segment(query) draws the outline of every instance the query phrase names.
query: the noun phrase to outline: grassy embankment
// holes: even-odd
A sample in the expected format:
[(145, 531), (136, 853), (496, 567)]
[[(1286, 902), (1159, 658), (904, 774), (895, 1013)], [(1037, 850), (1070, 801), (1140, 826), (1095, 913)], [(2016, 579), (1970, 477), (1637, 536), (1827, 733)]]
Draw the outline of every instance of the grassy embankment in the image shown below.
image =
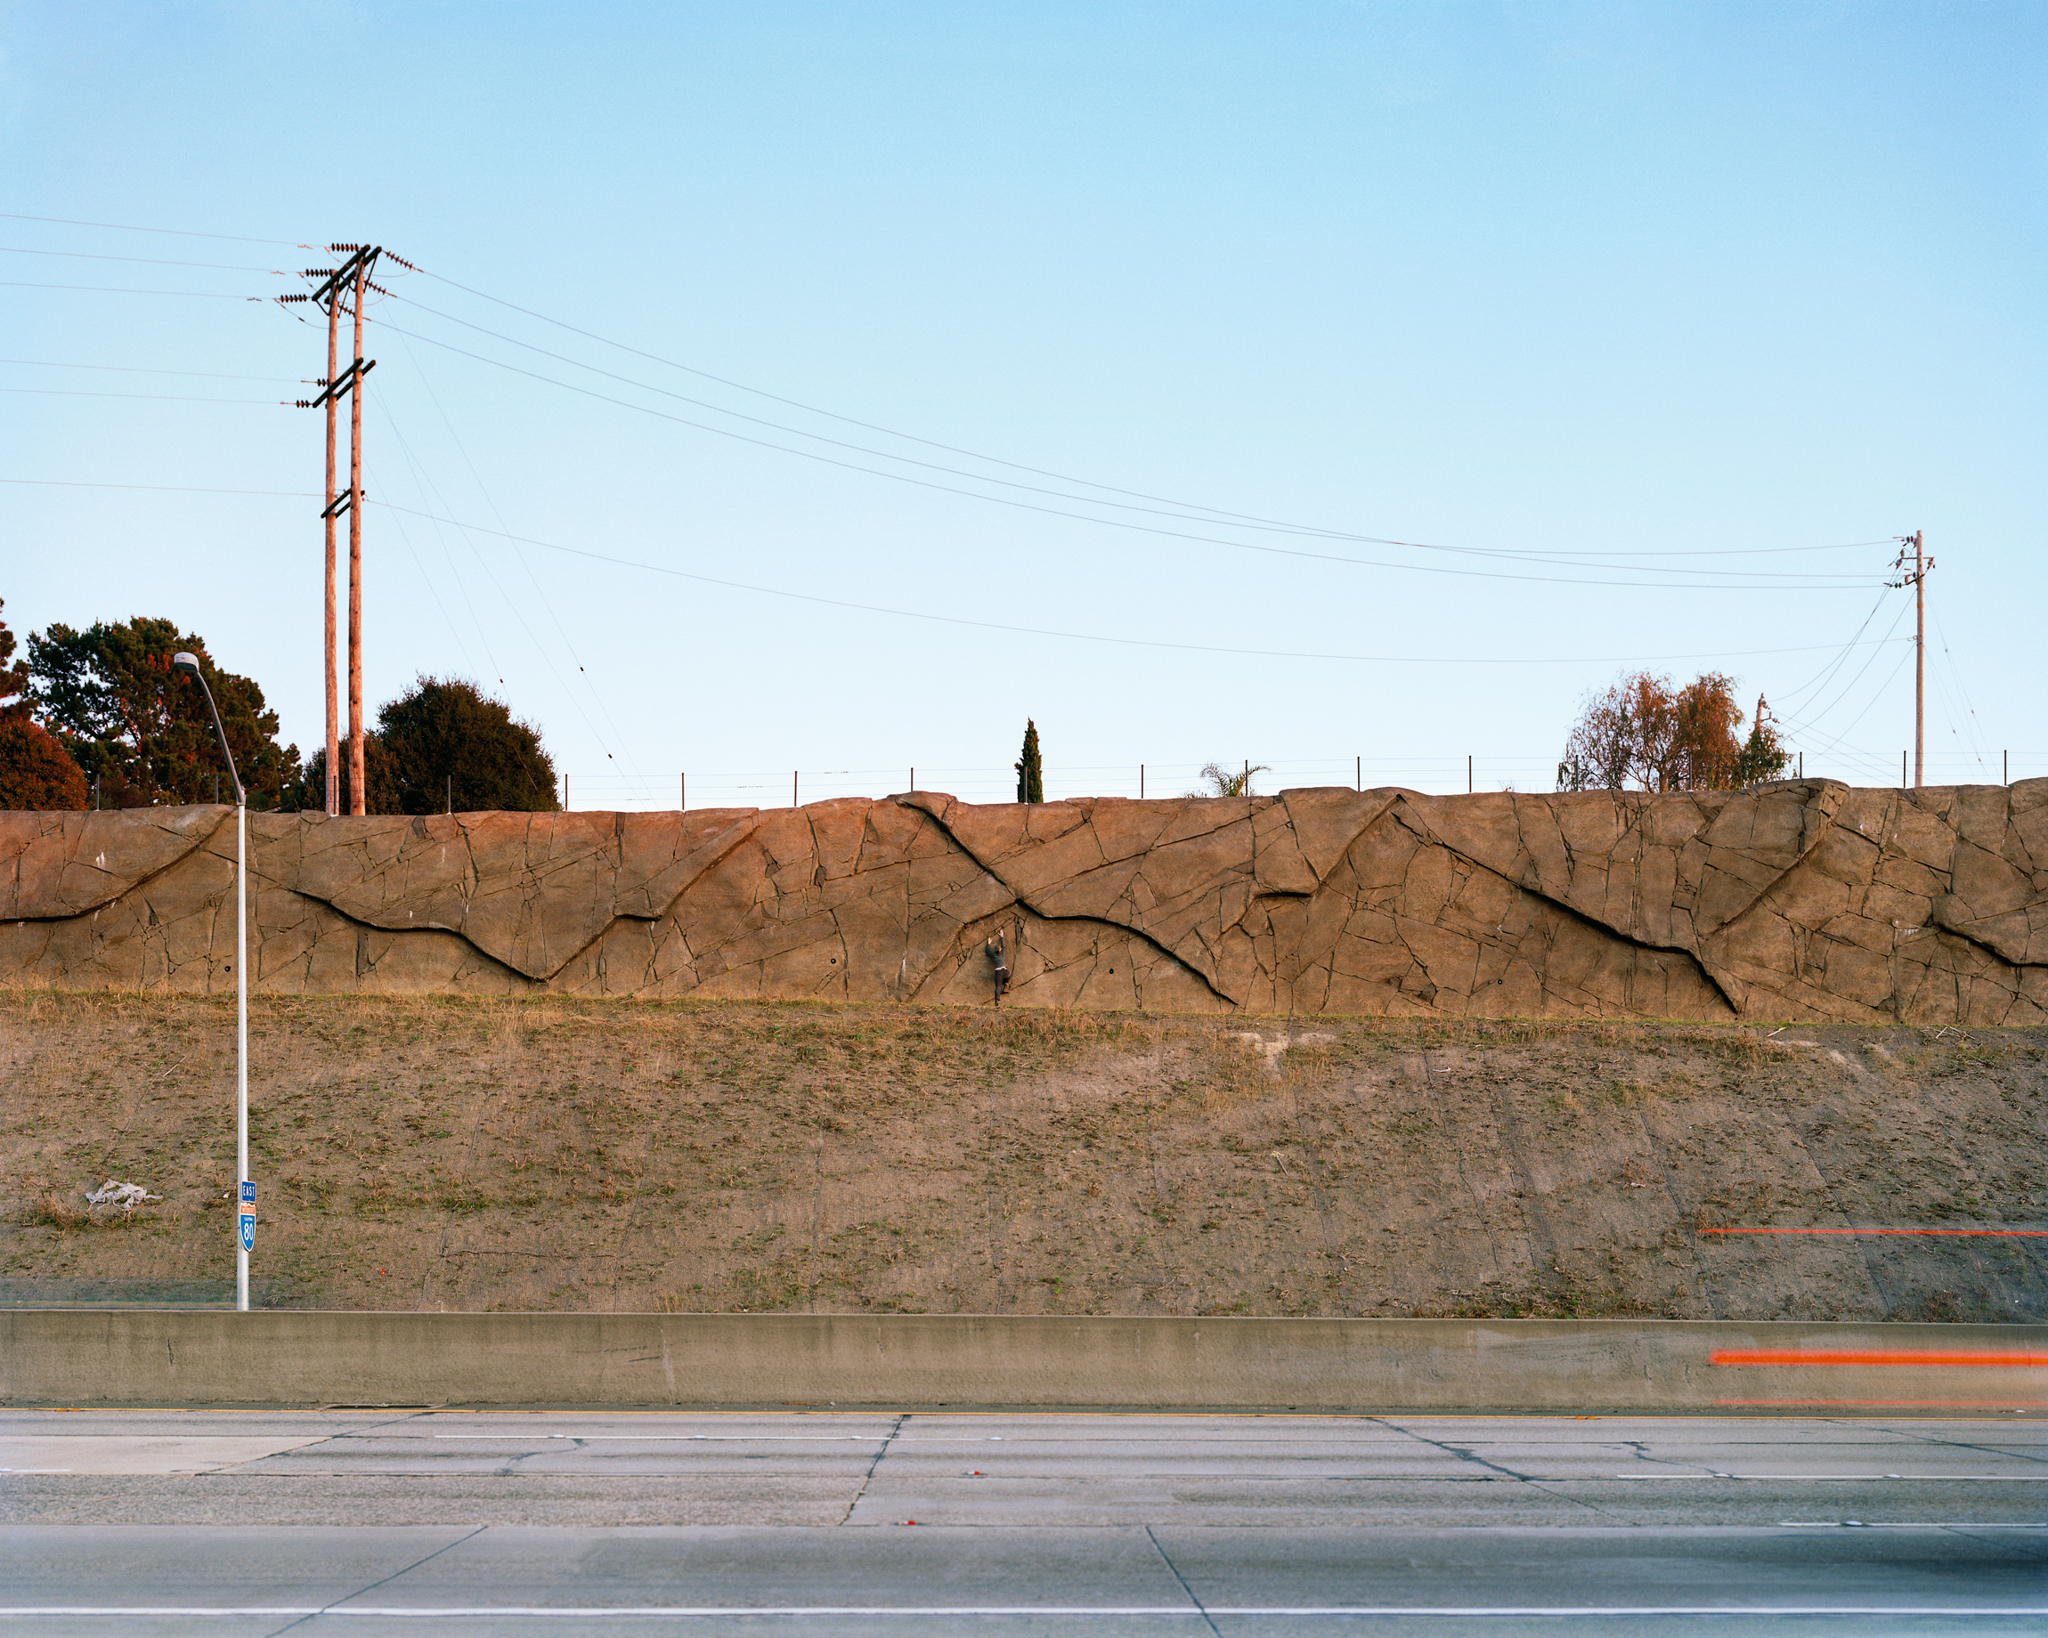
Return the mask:
[[(1710, 1229), (1772, 1226), (2048, 1225), (2048, 1030), (1964, 1031), (1796, 1026), (1786, 1030), (1599, 1022), (1276, 1020), (816, 1004), (265, 997), (252, 1004), (252, 1168), (262, 1191), (254, 1283), (261, 1304), (324, 1307), (1325, 1314), (1635, 1315), (2037, 1320), (2048, 1314), (2047, 1240), (1722, 1237)], [(218, 1301), (231, 1289), (232, 1001), (20, 991), (0, 996), (0, 1301)], [(111, 1176), (164, 1196), (131, 1214), (88, 1211), (83, 1192)]]

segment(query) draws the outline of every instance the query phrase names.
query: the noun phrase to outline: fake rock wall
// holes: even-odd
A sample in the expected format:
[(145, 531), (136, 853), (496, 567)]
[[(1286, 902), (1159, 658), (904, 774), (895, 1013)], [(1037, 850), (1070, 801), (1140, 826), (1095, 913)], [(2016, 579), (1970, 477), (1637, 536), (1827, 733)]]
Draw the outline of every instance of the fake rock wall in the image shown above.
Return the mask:
[[(565, 992), (653, 998), (700, 994), (988, 1003), (993, 985), (984, 940), (1007, 935), (1014, 1004), (1176, 1010), (1994, 1023), (2048, 1020), (2048, 784), (1869, 791), (1815, 779), (1732, 793), (1425, 796), (1403, 790), (1301, 789), (1272, 797), (973, 806), (927, 792), (782, 810), (346, 818), (251, 815), (254, 985), (276, 992)], [(0, 983), (210, 991), (233, 986), (233, 810), (195, 807), (92, 814), (0, 813)]]

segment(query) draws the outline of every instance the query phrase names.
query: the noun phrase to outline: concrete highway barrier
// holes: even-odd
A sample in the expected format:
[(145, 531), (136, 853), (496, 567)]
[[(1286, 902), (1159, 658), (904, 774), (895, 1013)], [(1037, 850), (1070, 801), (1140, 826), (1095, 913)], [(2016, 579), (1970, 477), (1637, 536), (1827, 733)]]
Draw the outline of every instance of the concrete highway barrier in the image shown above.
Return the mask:
[(1836, 1411), (2048, 1411), (2048, 1326), (1621, 1320), (1334, 1319), (923, 1315), (474, 1313), (20, 1309), (0, 1311), (0, 1401), (10, 1405), (931, 1406), (1369, 1410)]

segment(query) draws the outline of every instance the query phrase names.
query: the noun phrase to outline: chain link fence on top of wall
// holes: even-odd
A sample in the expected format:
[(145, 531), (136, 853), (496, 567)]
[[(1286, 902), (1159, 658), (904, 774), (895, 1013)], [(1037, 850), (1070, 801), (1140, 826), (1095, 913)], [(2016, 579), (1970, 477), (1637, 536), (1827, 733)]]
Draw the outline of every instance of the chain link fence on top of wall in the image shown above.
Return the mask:
[[(970, 803), (1007, 803), (1017, 799), (1013, 766), (914, 766), (907, 762), (897, 768), (819, 768), (771, 772), (679, 771), (667, 776), (572, 772), (562, 775), (564, 806), (574, 809), (639, 811), (711, 808), (775, 808), (841, 798), (878, 798), (914, 789), (950, 795)], [(1555, 789), (1558, 759), (1476, 755), (1282, 760), (1241, 757), (1221, 764), (1227, 773), (1252, 766), (1251, 788), (1258, 795), (1317, 785), (1356, 788), (1399, 786), (1430, 794), (1511, 790), (1546, 793)], [(1171, 798), (1193, 793), (1212, 794), (1200, 763), (1133, 763), (1074, 766), (1046, 765), (1045, 795), (1048, 800), (1088, 797)], [(2011, 751), (1984, 755), (1929, 753), (1924, 781), (1930, 785), (1995, 784), (2048, 775), (2048, 751)], [(1839, 753), (1804, 757), (1803, 773), (1862, 786), (1899, 787), (1909, 776), (1883, 753)], [(1803, 771), (1796, 754), (1792, 774)]]

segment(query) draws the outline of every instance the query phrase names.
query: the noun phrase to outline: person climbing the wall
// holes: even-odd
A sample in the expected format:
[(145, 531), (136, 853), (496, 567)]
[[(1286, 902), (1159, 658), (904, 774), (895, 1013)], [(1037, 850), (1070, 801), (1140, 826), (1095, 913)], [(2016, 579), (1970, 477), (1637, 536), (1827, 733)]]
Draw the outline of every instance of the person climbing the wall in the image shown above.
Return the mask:
[(1005, 935), (999, 931), (987, 941), (985, 948), (993, 967), (994, 1003), (999, 1005), (1010, 978), (1010, 970), (1006, 963), (1006, 948)]

